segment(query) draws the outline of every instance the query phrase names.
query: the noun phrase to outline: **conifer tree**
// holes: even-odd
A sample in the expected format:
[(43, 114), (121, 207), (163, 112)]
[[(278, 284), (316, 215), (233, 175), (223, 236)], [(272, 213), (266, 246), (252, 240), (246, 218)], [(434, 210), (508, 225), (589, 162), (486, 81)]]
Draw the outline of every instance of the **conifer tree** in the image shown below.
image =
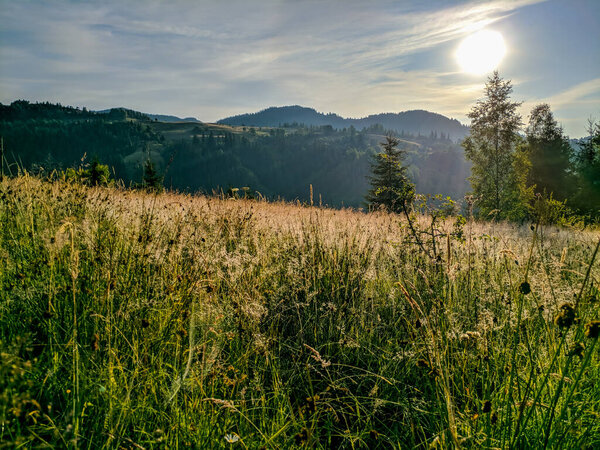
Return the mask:
[(484, 89), (485, 97), (479, 100), (468, 115), (471, 120), (470, 134), (462, 143), (466, 156), (473, 164), (470, 180), (473, 192), (477, 199), (478, 212), (480, 216), (492, 215), (499, 219), (522, 219), (527, 211), (527, 204), (532, 193), (526, 185), (525, 173), (530, 166), (519, 146), (520, 138), (517, 133), (521, 125), (521, 117), (516, 110), (520, 103), (509, 101), (512, 90), (511, 82), (501, 79), (496, 70), (488, 79)]
[(372, 163), (371, 168), (372, 174), (369, 178), (372, 187), (365, 198), (370, 208), (384, 207), (389, 211), (398, 213), (409, 208), (409, 206), (414, 196), (414, 185), (411, 183), (406, 174), (406, 167), (402, 163), (405, 156), (405, 151), (397, 148), (400, 141), (391, 135), (387, 135), (385, 142), (379, 143), (383, 148), (383, 152), (376, 154)]
[(528, 156), (531, 162), (531, 169), (528, 180), (536, 192), (541, 193), (552, 194), (557, 200), (566, 200), (571, 196), (573, 185), (572, 166), (571, 162), (572, 156), (572, 149), (560, 126), (556, 122), (548, 104), (540, 104), (533, 108), (530, 114), (528, 127), (526, 131), (527, 147)]
[(164, 177), (160, 176), (153, 163), (150, 159), (147, 159), (145, 163), (144, 168), (143, 180), (142, 184), (145, 189), (158, 192), (162, 191), (163, 187), (163, 178)]

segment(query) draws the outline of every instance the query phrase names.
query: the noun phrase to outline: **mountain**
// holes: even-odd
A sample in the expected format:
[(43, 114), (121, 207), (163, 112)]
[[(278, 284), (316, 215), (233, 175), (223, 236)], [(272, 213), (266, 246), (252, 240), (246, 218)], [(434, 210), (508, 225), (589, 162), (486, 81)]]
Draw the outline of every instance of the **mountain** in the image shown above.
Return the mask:
[(443, 134), (453, 140), (461, 139), (468, 134), (469, 128), (455, 119), (451, 119), (440, 114), (422, 110), (415, 110), (396, 113), (383, 113), (356, 119), (342, 117), (334, 113), (324, 114), (316, 111), (315, 109), (294, 105), (295, 106), (271, 107), (255, 113), (244, 114), (221, 119), (217, 123), (235, 126), (274, 127), (297, 124), (301, 124), (309, 126), (317, 126), (330, 125), (334, 128), (339, 129), (348, 128), (353, 125), (358, 130), (379, 124), (386, 129), (417, 135)]

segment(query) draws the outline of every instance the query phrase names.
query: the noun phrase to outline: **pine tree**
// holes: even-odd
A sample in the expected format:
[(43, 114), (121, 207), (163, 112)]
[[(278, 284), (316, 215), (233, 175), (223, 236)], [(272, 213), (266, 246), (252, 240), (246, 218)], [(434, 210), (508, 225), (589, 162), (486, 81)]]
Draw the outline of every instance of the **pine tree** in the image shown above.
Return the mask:
[(157, 192), (161, 192), (163, 188), (163, 177), (159, 175), (158, 171), (155, 168), (153, 162), (149, 159), (147, 159), (144, 166), (144, 171), (142, 185), (145, 189)]
[(509, 97), (512, 90), (511, 82), (502, 80), (495, 70), (493, 75), (489, 77), (484, 90), (485, 96), (484, 100), (479, 100), (468, 115), (471, 120), (470, 134), (462, 143), (466, 156), (473, 164), (470, 180), (473, 192), (477, 199), (479, 216), (487, 216), (492, 214), (499, 219), (520, 219), (525, 216), (531, 191), (525, 184), (526, 178), (523, 172), (527, 170), (529, 165), (521, 150), (517, 149), (521, 138), (517, 134), (521, 124), (521, 117), (516, 111), (520, 103), (510, 101)]
[(572, 160), (572, 149), (560, 126), (556, 122), (548, 104), (539, 104), (531, 112), (526, 133), (528, 155), (531, 162), (531, 169), (528, 180), (529, 184), (533, 185), (536, 192), (550, 194), (559, 200), (566, 200), (571, 196), (573, 184), (571, 158)]
[(406, 174), (406, 166), (403, 166), (402, 162), (405, 156), (405, 151), (397, 148), (400, 141), (393, 136), (388, 135), (385, 142), (380, 143), (384, 151), (375, 155), (371, 167), (372, 174), (369, 178), (372, 187), (365, 198), (370, 208), (376, 208), (383, 207), (392, 212), (400, 212), (408, 208), (414, 196), (414, 185), (411, 183)]

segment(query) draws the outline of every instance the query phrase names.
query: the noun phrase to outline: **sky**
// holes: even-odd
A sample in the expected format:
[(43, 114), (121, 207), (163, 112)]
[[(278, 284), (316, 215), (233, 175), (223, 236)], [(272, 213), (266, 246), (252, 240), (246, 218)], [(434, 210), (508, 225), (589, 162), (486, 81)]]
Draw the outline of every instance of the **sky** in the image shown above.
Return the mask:
[(497, 68), (502, 78), (513, 80), (513, 100), (523, 102), (520, 109), (524, 123), (534, 104), (549, 103), (565, 133), (574, 138), (584, 136), (588, 117), (600, 119), (600, 0), (428, 1), (381, 0), (105, 0), (101, 1), (65, 0), (0, 0), (0, 102), (6, 104), (18, 99), (55, 102), (97, 110), (121, 106), (149, 113), (191, 116), (207, 122), (268, 107), (299, 104), (346, 117), (362, 117), (375, 113), (423, 109), (447, 115), (468, 125), (467, 113), (482, 94), (487, 74), (475, 75), (463, 72), (454, 55), (462, 39), (482, 28), (502, 33), (508, 50)]

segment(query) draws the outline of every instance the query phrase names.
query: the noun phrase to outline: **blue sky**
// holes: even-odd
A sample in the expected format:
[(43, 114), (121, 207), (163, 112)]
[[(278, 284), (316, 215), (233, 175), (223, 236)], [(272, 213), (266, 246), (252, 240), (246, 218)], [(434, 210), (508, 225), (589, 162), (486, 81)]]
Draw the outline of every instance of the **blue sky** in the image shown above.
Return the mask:
[(488, 28), (503, 34), (508, 50), (498, 69), (502, 77), (513, 80), (515, 101), (524, 101), (521, 112), (525, 121), (532, 105), (548, 101), (569, 136), (582, 137), (588, 117), (600, 118), (600, 0), (433, 1), (283, 0), (238, 1), (222, 0), (19, 1), (0, 0), (0, 103), (21, 99), (53, 102), (96, 109), (123, 106), (146, 112), (198, 117), (202, 121), (214, 121), (233, 114), (252, 112), (271, 106), (298, 104), (351, 118), (375, 113), (422, 109), (438, 112), (467, 123), (466, 114), (481, 94), (486, 77), (463, 74), (453, 55), (461, 40), (477, 29)]

